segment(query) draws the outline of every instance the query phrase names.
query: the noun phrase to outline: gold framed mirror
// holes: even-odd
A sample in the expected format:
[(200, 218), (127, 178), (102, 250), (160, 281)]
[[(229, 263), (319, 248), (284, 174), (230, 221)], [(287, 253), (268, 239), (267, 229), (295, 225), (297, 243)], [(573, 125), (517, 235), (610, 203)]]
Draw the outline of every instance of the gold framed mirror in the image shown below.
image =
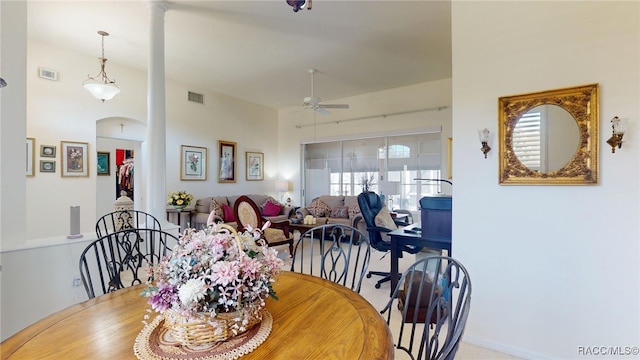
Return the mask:
[(598, 183), (598, 170), (599, 88), (598, 83), (580, 86), (504, 97), (499, 97), (499, 183), (507, 185), (589, 185)]

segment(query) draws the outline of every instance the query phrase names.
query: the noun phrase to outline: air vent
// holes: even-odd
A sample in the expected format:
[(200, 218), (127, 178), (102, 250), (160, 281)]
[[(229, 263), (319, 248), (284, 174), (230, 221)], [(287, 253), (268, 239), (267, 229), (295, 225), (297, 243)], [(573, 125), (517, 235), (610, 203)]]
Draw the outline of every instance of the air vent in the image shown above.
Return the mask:
[(197, 93), (189, 91), (188, 94), (188, 101), (193, 102), (199, 103), (200, 104), (204, 104), (204, 95), (202, 94)]

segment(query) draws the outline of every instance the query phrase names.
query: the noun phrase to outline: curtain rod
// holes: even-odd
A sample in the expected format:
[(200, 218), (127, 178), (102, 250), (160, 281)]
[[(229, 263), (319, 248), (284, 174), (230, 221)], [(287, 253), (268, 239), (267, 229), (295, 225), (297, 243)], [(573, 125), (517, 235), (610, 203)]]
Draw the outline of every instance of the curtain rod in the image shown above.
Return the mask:
[(365, 116), (347, 119), (331, 121), (319, 122), (311, 124), (301, 125), (295, 125), (296, 128), (300, 128), (312, 126), (332, 124), (339, 124), (343, 122), (347, 122), (354, 121), (377, 118), (379, 117), (384, 118), (390, 116), (394, 116), (415, 113), (429, 111), (441, 111), (450, 107), (446, 105), (441, 106), (422, 109), (407, 111), (384, 114), (369, 116)]

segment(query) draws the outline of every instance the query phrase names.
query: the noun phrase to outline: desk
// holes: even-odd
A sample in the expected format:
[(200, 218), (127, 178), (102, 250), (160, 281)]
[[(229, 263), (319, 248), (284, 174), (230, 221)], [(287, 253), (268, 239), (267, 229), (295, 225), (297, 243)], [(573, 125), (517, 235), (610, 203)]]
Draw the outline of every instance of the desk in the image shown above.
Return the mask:
[[(388, 326), (376, 309), (358, 294), (345, 287), (323, 279), (304, 274), (282, 271), (273, 286), (280, 300), (268, 299), (266, 307), (273, 319), (272, 331), (265, 342), (243, 359), (393, 359), (393, 338)], [(147, 308), (146, 298), (138, 296), (145, 285), (138, 285), (92, 299), (53, 314), (26, 328), (0, 344), (2, 359), (135, 359), (133, 348), (135, 338), (143, 327), (142, 320)]]
[(423, 237), (421, 232), (413, 233), (408, 233), (403, 230), (408, 229), (412, 229), (416, 227), (420, 227), (420, 223), (415, 223), (404, 228), (392, 231), (388, 233), (391, 239), (391, 268), (390, 272), (391, 282), (391, 292), (392, 294), (398, 282), (400, 274), (398, 267), (398, 260), (401, 253), (399, 249), (401, 245), (412, 245), (426, 247), (433, 249), (447, 250), (447, 255), (452, 257), (452, 244), (451, 239), (445, 238), (429, 238)]

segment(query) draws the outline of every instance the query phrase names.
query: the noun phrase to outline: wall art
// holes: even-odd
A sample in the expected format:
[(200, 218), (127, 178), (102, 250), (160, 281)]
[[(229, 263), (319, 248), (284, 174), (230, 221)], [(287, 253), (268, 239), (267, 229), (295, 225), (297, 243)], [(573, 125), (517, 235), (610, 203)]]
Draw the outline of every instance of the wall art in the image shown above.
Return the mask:
[(207, 148), (194, 146), (182, 145), (181, 148), (181, 161), (180, 180), (194, 180), (203, 181), (207, 179)]
[(55, 158), (56, 156), (56, 146), (50, 145), (41, 145), (40, 148), (40, 156), (43, 157), (51, 157)]
[(97, 164), (96, 162), (97, 175), (104, 176), (110, 176), (110, 152), (99, 152), (101, 151), (97, 152)]
[(33, 138), (27, 138), (26, 141), (26, 163), (25, 161), (26, 167), (26, 175), (29, 177), (35, 176), (35, 171), (34, 167), (35, 157), (34, 151), (35, 145), (35, 139)]
[(234, 142), (219, 140), (218, 145), (219, 164), (218, 181), (220, 183), (232, 183), (236, 182), (236, 143)]
[(259, 152), (246, 152), (246, 180), (251, 181), (257, 181), (264, 180), (264, 154)]
[(89, 172), (88, 147), (88, 143), (84, 142), (79, 142), (61, 141), (61, 177), (89, 177)]
[(40, 172), (49, 172), (54, 173), (55, 171), (56, 164), (55, 160), (40, 160)]

